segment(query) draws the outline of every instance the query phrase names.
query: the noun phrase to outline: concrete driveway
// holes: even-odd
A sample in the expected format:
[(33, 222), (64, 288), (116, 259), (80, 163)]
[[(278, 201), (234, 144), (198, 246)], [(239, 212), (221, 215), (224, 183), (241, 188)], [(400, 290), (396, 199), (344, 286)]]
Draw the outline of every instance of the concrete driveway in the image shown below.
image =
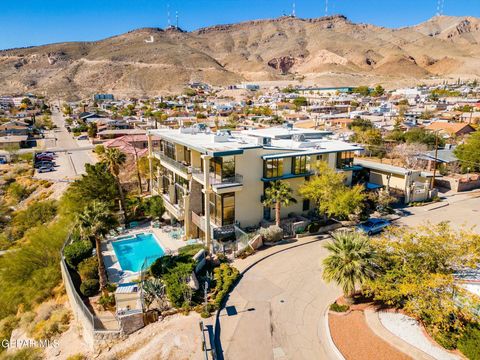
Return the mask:
[(274, 359), (336, 359), (327, 340), (324, 314), (327, 306), (342, 293), (335, 285), (325, 283), (321, 277), (321, 261), (326, 255), (326, 250), (322, 246), (326, 240), (305, 244), (274, 255), (262, 261), (248, 270), (230, 295), (225, 308), (221, 311), (219, 319), (220, 331), (220, 340), (224, 358), (229, 360)]

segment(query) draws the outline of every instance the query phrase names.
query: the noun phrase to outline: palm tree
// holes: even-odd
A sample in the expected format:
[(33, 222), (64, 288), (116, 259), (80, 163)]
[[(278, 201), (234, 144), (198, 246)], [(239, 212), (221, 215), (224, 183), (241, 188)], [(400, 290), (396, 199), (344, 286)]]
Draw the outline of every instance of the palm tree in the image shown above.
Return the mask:
[(266, 198), (263, 203), (266, 206), (275, 206), (275, 217), (276, 225), (280, 227), (281, 206), (288, 206), (292, 203), (298, 202), (292, 196), (292, 191), (289, 185), (286, 183), (278, 180), (273, 182), (270, 187), (265, 190)]
[(114, 176), (118, 189), (120, 197), (120, 200), (123, 212), (125, 213), (126, 209), (125, 204), (125, 198), (122, 186), (119, 179), (119, 175), (121, 166), (125, 164), (126, 160), (126, 155), (117, 148), (107, 148), (103, 152), (99, 154), (102, 162), (106, 163), (112, 176)]
[(117, 225), (117, 220), (106, 203), (98, 201), (92, 201), (77, 217), (77, 224), (81, 237), (86, 240), (94, 241), (95, 243), (98, 262), (98, 268), (101, 291), (107, 286), (107, 279), (103, 259), (101, 253), (101, 241), (107, 233)]
[(327, 282), (335, 281), (343, 290), (345, 298), (352, 298), (356, 291), (356, 284), (363, 284), (365, 281), (374, 277), (376, 272), (375, 260), (378, 256), (370, 244), (369, 238), (356, 232), (345, 232), (336, 233), (333, 237), (333, 241), (323, 245), (330, 253), (323, 261), (324, 270), (323, 277)]

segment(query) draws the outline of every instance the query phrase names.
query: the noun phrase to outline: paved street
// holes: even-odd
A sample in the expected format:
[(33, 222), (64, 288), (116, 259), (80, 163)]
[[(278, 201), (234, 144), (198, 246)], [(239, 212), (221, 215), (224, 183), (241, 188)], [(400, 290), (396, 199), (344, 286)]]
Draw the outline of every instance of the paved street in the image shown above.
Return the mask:
[(409, 226), (416, 226), (430, 222), (435, 224), (442, 221), (449, 221), (453, 227), (457, 228), (464, 227), (475, 227), (475, 232), (480, 232), (480, 191), (460, 194), (449, 197), (445, 200), (439, 203), (420, 207), (414, 207), (407, 209), (412, 214), (400, 219), (398, 223)]
[[(342, 293), (333, 283), (328, 285), (321, 279), (321, 262), (327, 253), (322, 246), (325, 240), (294, 248), (267, 258), (250, 269), (230, 295), (227, 305), (220, 315), (220, 337), (224, 358), (233, 360), (254, 359), (335, 359), (325, 334), (325, 326), (324, 313), (328, 305)], [(236, 310), (237, 314), (232, 315)]]
[(85, 164), (89, 163), (91, 164), (95, 162), (95, 159), (92, 153), (90, 143), (87, 141), (80, 142), (74, 139), (71, 134), (65, 128), (64, 118), (60, 112), (54, 111), (52, 115), (52, 120), (57, 127), (58, 128), (50, 132), (48, 136), (56, 139), (49, 150), (55, 151), (61, 149), (71, 149), (70, 151), (62, 152), (57, 152), (56, 165), (57, 163), (56, 171), (44, 173), (40, 174), (36, 173), (35, 177), (39, 179), (45, 179), (53, 181), (66, 181), (75, 179), (79, 175), (84, 173)]

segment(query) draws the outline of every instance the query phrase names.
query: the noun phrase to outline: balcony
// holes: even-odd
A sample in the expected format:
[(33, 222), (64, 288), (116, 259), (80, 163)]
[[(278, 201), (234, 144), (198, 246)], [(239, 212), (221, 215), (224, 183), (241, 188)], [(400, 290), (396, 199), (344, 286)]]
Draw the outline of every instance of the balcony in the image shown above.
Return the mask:
[[(222, 193), (225, 192), (224, 189), (228, 189), (228, 191), (240, 191), (243, 187), (243, 176), (239, 174), (236, 174), (233, 176), (220, 179), (214, 176), (211, 172), (209, 175), (209, 182), (213, 190), (218, 193)], [(193, 168), (192, 171), (192, 175), (194, 179), (203, 185), (205, 185), (204, 180), (204, 173), (201, 169)]]
[(155, 152), (156, 157), (160, 159), (161, 163), (161, 165), (170, 170), (182, 176), (187, 178), (189, 174), (191, 174), (192, 170), (191, 166), (175, 160), (171, 158), (160, 152)]

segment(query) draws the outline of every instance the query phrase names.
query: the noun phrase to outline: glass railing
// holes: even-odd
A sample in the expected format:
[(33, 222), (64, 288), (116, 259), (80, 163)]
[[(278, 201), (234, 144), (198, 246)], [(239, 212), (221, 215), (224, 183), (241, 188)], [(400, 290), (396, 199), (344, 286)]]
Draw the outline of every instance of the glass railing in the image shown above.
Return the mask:
[(156, 152), (156, 153), (159, 157), (161, 161), (168, 164), (182, 172), (189, 174), (192, 172), (192, 168), (188, 164), (177, 161), (171, 158), (160, 152)]

